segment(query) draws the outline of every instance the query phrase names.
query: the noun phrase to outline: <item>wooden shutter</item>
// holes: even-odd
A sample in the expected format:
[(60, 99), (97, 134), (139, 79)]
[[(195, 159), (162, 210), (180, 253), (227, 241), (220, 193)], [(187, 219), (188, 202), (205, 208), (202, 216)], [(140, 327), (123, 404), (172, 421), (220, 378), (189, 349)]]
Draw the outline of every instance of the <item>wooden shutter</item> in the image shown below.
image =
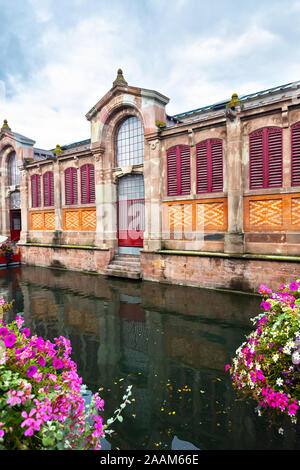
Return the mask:
[(168, 196), (178, 195), (177, 184), (177, 162), (176, 151), (176, 147), (172, 147), (174, 148), (170, 148), (167, 152), (167, 190)]
[(268, 172), (267, 181), (267, 187), (282, 187), (282, 128), (267, 128), (267, 135), (268, 137), (267, 142), (267, 146), (268, 152), (266, 156), (266, 168)]
[(69, 168), (65, 170), (65, 204), (68, 205), (77, 204), (78, 202), (78, 191), (77, 184), (78, 186), (77, 176), (77, 169), (75, 168)]
[(270, 128), (264, 128), (250, 134), (249, 143), (250, 189), (256, 189), (272, 187), (282, 187), (282, 128)]
[(197, 193), (216, 192), (223, 191), (223, 151), (222, 140), (218, 139), (209, 139), (204, 141), (203, 141), (196, 145), (196, 165), (197, 187)]
[(53, 172), (46, 172), (43, 176), (44, 197), (44, 206), (54, 206), (54, 179)]
[(223, 149), (222, 140), (216, 139), (210, 140), (211, 148), (211, 192), (218, 192), (223, 191)]
[(178, 157), (178, 162), (180, 166), (180, 194), (185, 195), (190, 194), (191, 187), (190, 166), (190, 147), (186, 146), (179, 146), (178, 153)]
[(95, 201), (95, 184), (94, 165), (90, 164), (87, 164), (82, 167), (81, 168), (81, 203), (83, 204), (90, 203), (94, 203)]
[(263, 128), (251, 134), (249, 138), (249, 156), (250, 178), (250, 189), (258, 189), (264, 187), (264, 161)]
[(31, 190), (32, 202), (32, 206), (33, 208), (42, 206), (41, 205), (41, 194), (40, 189), (41, 191), (40, 182), (40, 175), (35, 174), (37, 175), (31, 175)]
[(299, 186), (300, 184), (300, 122), (292, 126), (291, 131), (291, 185), (294, 186)]
[(179, 145), (168, 149), (167, 154), (167, 190), (168, 196), (183, 195), (190, 194), (191, 185), (190, 168), (190, 147), (181, 145)]

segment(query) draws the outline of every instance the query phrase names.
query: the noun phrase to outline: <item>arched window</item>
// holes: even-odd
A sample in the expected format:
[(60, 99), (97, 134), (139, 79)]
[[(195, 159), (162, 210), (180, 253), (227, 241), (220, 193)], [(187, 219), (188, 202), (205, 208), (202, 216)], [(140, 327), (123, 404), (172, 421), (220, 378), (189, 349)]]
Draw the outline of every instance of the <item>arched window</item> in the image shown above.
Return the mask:
[(31, 188), (32, 206), (33, 208), (40, 207), (41, 205), (41, 192), (40, 175), (36, 174), (31, 176)]
[(20, 171), (17, 162), (17, 157), (15, 152), (14, 152), (9, 156), (8, 163), (8, 184), (11, 185), (19, 185), (20, 183)]
[(260, 129), (250, 134), (249, 139), (249, 147), (250, 189), (255, 189), (277, 187), (282, 187), (282, 129), (275, 127), (266, 128)]
[(72, 167), (71, 167), (65, 170), (65, 205), (73, 205), (78, 203), (78, 190), (77, 173), (77, 169)]
[(167, 190), (168, 196), (185, 195), (190, 194), (191, 188), (190, 163), (190, 147), (183, 145), (177, 145), (167, 150)]
[(140, 120), (137, 117), (133, 116), (126, 119), (120, 126), (116, 135), (115, 147), (116, 153), (116, 166), (121, 167), (128, 166), (136, 164), (142, 164), (144, 157), (144, 135), (143, 126)]
[(48, 171), (50, 172), (46, 172), (43, 176), (43, 180), (44, 198), (44, 206), (54, 206), (54, 179), (53, 172)]
[(81, 167), (81, 202), (82, 204), (93, 203), (95, 202), (95, 184), (94, 165), (90, 164), (87, 164)]
[(197, 193), (216, 192), (223, 191), (223, 155), (222, 140), (218, 139), (208, 139), (201, 142), (196, 145), (196, 164), (197, 186)]

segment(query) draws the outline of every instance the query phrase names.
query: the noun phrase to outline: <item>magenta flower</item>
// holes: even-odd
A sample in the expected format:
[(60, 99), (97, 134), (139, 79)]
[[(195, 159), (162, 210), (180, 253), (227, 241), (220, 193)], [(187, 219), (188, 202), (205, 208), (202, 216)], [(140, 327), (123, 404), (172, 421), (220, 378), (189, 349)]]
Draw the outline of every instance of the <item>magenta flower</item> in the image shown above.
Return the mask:
[(9, 332), (9, 330), (5, 327), (1, 327), (0, 330), (0, 337), (4, 338)]
[(31, 365), (31, 367), (30, 365), (27, 371), (27, 375), (28, 377), (32, 377), (36, 374), (38, 369), (37, 368), (35, 365)]
[(23, 391), (10, 390), (8, 393), (9, 398), (7, 399), (6, 403), (11, 405), (12, 406), (16, 405), (14, 404), (19, 404), (22, 402), (21, 397), (25, 396)]
[(30, 335), (30, 330), (28, 328), (24, 328), (22, 333), (23, 333), (24, 336), (29, 337)]
[(12, 333), (5, 336), (4, 341), (5, 347), (10, 348), (12, 348), (14, 346), (16, 338), (14, 333)]
[(290, 290), (291, 290), (295, 291), (298, 290), (298, 284), (296, 282), (292, 282), (289, 286)]
[(18, 316), (16, 318), (16, 322), (19, 329), (21, 328), (24, 322), (24, 319), (22, 317)]
[(43, 356), (39, 356), (37, 362), (38, 360), (39, 365), (43, 367), (46, 365), (46, 361), (44, 357)]
[(59, 359), (55, 358), (53, 361), (53, 367), (56, 369), (60, 369), (64, 367), (64, 366), (63, 362)]

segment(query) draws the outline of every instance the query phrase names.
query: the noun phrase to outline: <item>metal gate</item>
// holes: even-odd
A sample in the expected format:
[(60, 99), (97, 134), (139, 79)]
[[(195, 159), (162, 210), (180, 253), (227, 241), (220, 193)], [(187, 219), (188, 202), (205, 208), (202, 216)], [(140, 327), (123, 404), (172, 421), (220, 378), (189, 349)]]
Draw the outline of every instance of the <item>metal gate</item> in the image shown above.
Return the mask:
[(118, 242), (119, 246), (130, 247), (143, 247), (143, 239), (145, 227), (145, 211), (144, 188), (144, 180), (143, 175), (127, 175), (119, 179), (118, 186), (118, 199), (117, 203), (118, 225)]

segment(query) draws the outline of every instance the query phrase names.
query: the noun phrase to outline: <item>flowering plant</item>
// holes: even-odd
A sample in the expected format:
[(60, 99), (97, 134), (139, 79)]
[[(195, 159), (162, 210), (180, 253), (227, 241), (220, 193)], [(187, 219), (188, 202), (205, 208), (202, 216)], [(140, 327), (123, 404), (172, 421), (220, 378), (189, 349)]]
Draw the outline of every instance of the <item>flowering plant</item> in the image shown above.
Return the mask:
[(2, 243), (0, 250), (1, 250), (1, 254), (4, 255), (8, 254), (13, 253), (13, 249), (12, 248), (8, 243), (4, 243), (3, 245)]
[(247, 336), (248, 341), (243, 343), (237, 350), (232, 365), (228, 365), (224, 368), (230, 371), (234, 386), (241, 391), (251, 395), (258, 403), (257, 410), (259, 414), (267, 409), (283, 413), (288, 416), (295, 423), (299, 414), (300, 396), (300, 280), (282, 286), (278, 292), (274, 292), (264, 285), (260, 286), (259, 292), (262, 296), (261, 306), (264, 311), (251, 320), (256, 329)]
[(104, 407), (104, 402), (97, 393), (92, 395), (91, 402), (87, 408), (83, 395), (85, 387), (82, 383), (82, 379), (78, 376), (76, 363), (71, 360), (70, 354), (72, 349), (69, 340), (61, 336), (52, 342), (31, 334), (28, 328), (24, 328), (24, 320), (18, 315), (14, 321), (6, 325), (3, 319), (3, 314), (12, 304), (7, 304), (0, 297), (0, 449), (10, 450), (15, 449), (79, 449), (84, 450), (101, 448), (101, 440), (106, 433), (113, 432), (106, 429), (116, 419), (122, 421), (121, 410), (130, 402), (131, 386), (128, 387), (120, 408), (113, 418), (104, 423), (100, 413)]

